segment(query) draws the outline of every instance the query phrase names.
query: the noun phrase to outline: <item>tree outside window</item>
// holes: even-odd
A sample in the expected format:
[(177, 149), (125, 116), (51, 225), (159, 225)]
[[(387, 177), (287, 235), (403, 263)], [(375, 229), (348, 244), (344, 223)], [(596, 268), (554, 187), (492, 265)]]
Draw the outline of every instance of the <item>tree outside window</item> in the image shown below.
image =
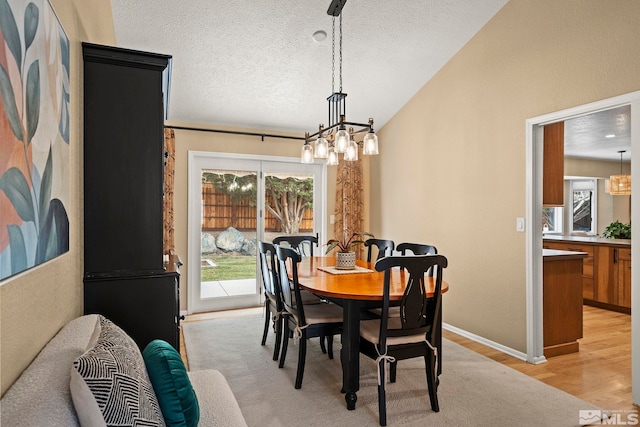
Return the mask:
[[(281, 232), (285, 234), (297, 234), (307, 211), (313, 209), (313, 193), (314, 185), (313, 178), (303, 177), (304, 178), (290, 176), (282, 177), (267, 174), (265, 181), (266, 208), (280, 223)], [(218, 190), (225, 194), (230, 195), (232, 203), (237, 203), (243, 200), (248, 200), (251, 206), (255, 206), (257, 191), (257, 178), (255, 174), (230, 173), (222, 173), (215, 171), (203, 173), (203, 182), (210, 182)]]

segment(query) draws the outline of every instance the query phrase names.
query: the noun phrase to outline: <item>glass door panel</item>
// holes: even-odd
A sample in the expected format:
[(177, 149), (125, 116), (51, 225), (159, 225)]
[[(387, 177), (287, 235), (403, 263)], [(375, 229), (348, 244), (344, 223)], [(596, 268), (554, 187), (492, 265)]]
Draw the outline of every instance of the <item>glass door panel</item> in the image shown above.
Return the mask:
[(257, 279), (256, 246), (258, 235), (258, 195), (260, 191), (259, 174), (260, 162), (251, 160), (215, 158), (203, 155), (194, 159), (190, 164), (189, 263), (189, 312), (209, 311), (256, 306), (260, 304), (260, 287)]
[(273, 174), (265, 174), (265, 240), (271, 241), (279, 235), (314, 235), (313, 182), (313, 175)]
[(201, 250), (201, 282), (200, 299), (252, 295), (256, 293), (256, 278), (255, 259), (257, 220), (256, 209), (258, 173), (254, 171), (235, 171), (215, 169), (202, 169), (202, 220), (201, 231), (203, 243)]

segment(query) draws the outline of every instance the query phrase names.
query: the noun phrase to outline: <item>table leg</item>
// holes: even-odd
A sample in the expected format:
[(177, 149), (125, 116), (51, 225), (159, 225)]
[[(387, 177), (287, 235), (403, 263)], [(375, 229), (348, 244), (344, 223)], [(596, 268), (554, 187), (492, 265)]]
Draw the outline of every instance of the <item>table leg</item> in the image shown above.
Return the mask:
[(345, 399), (348, 410), (354, 410), (356, 405), (357, 397), (356, 393), (359, 389), (359, 364), (360, 352), (359, 348), (360, 340), (360, 306), (359, 301), (351, 300), (345, 300), (343, 306), (343, 324), (342, 341), (341, 358), (343, 374), (343, 385), (342, 392), (345, 393)]

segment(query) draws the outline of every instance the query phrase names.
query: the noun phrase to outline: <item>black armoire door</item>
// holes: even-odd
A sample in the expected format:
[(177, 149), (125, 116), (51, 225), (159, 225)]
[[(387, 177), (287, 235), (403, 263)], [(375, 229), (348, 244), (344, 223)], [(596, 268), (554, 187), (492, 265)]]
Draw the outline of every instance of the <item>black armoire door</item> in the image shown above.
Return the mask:
[[(163, 260), (163, 190), (165, 97), (170, 67), (170, 56), (83, 43), (84, 71), (84, 239), (85, 313), (99, 313), (112, 318), (142, 347), (152, 338), (166, 339), (177, 348), (176, 332), (178, 328), (179, 307), (177, 294), (179, 275), (175, 268), (168, 272)], [(173, 331), (157, 332), (154, 324), (165, 324), (169, 321), (173, 322)], [(140, 331), (155, 331), (141, 336)]]
[(163, 271), (163, 148), (164, 132), (163, 81), (170, 57), (109, 47), (84, 44), (84, 125), (85, 272), (89, 275), (118, 272), (155, 273)]

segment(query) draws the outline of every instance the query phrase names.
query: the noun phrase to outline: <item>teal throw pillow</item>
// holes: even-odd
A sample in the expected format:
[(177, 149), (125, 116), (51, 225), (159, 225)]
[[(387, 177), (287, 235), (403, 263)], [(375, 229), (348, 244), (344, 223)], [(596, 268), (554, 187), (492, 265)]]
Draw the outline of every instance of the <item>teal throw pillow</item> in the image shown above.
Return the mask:
[(179, 353), (168, 343), (162, 340), (154, 340), (147, 345), (143, 352), (144, 361), (162, 413), (167, 426), (181, 426), (194, 427), (198, 425), (200, 413), (197, 397), (189, 379), (185, 366)]

